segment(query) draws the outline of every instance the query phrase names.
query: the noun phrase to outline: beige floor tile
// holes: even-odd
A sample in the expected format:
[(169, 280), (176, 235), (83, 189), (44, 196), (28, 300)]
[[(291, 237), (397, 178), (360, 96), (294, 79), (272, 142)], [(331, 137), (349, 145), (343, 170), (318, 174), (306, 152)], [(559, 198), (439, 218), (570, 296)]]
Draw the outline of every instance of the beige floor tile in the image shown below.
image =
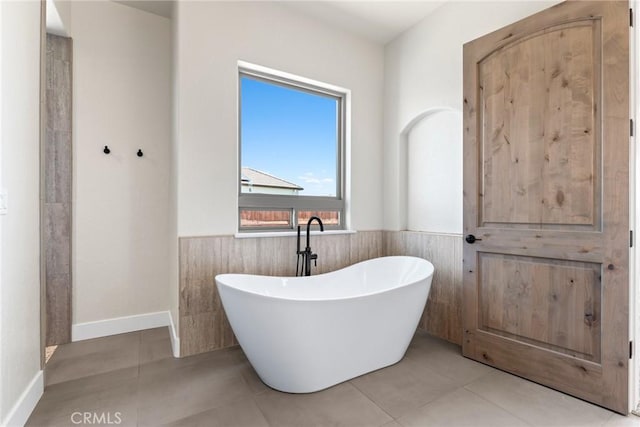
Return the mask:
[(137, 366), (139, 362), (140, 338), (140, 332), (130, 333), (70, 343), (59, 346), (46, 366), (46, 384), (49, 385), (103, 373)]
[(487, 400), (488, 400), (533, 425), (549, 427), (550, 426), (600, 426), (610, 418), (612, 413), (609, 411), (540, 385), (500, 371), (496, 371), (464, 387)]
[(254, 401), (251, 399), (247, 399), (207, 411), (185, 418), (181, 419), (167, 425), (169, 426), (178, 427), (209, 427), (213, 426), (220, 427), (269, 427), (269, 425)]
[(434, 401), (398, 419), (398, 423), (407, 427), (435, 426), (442, 427), (510, 427), (528, 426), (525, 422), (493, 404), (466, 390), (461, 388)]
[[(297, 395), (278, 392), (267, 387), (259, 378), (239, 347), (178, 359), (172, 357), (168, 328), (157, 329), (61, 345), (46, 367), (47, 388), (28, 422), (28, 426), (75, 426), (70, 416), (75, 412), (88, 412), (98, 417), (108, 414), (113, 418), (118, 413), (122, 426), (153, 426), (163, 423), (192, 426), (276, 426), (388, 426), (519, 426), (522, 422), (542, 426), (640, 426), (640, 418), (621, 416), (574, 398), (463, 358), (459, 347), (432, 337), (422, 332), (417, 332), (404, 360), (397, 364), (317, 393)], [(391, 416), (400, 418), (394, 422)]]
[(141, 331), (121, 334), (92, 339), (79, 341), (74, 342), (58, 346), (57, 350), (54, 354), (53, 358), (65, 358), (91, 355), (101, 351), (118, 350), (123, 350), (125, 346), (138, 347), (140, 341)]
[[(25, 427), (75, 427), (79, 425), (90, 425), (90, 424), (102, 426), (113, 425), (117, 425), (121, 427), (134, 427), (138, 426), (135, 412), (130, 412), (135, 410), (135, 408), (127, 408), (124, 413), (118, 412), (102, 413), (104, 412), (89, 412), (85, 415), (92, 421), (83, 422), (84, 413), (79, 412), (72, 415), (68, 414), (63, 416), (51, 417), (33, 420), (30, 418)], [(104, 420), (104, 422), (99, 421)]]
[(434, 337), (425, 331), (418, 328), (415, 333), (413, 338), (409, 346), (409, 350), (420, 350), (425, 353), (437, 350), (441, 350), (454, 352), (460, 349), (460, 347), (441, 339)]
[(267, 385), (262, 382), (255, 370), (239, 347), (237, 347), (230, 351), (229, 355), (237, 364), (235, 368), (252, 392), (256, 394), (264, 392), (270, 389)]
[(389, 414), (395, 418), (404, 415), (413, 409), (417, 408), (450, 392), (458, 387), (457, 382), (447, 377), (441, 375), (408, 358), (406, 358), (397, 364), (362, 376), (351, 380), (351, 383)]
[(381, 426), (393, 419), (349, 383), (343, 383), (320, 392), (308, 394), (290, 394), (271, 390), (253, 397), (270, 425), (281, 427), (291, 426), (295, 427), (316, 426), (347, 426), (351, 427), (362, 426)]
[(166, 340), (166, 339), (170, 340), (170, 331), (168, 326), (164, 326), (166, 327), (161, 327), (149, 329), (144, 330), (140, 331), (142, 341), (162, 340)]
[(140, 375), (144, 377), (166, 372), (191, 366), (207, 366), (215, 372), (229, 374), (237, 373), (242, 367), (240, 362), (232, 357), (230, 351), (225, 349), (181, 358), (175, 358), (173, 357), (160, 359), (140, 364)]
[(80, 416), (73, 413), (89, 413), (98, 417), (104, 414), (115, 421), (117, 412), (122, 425), (135, 425), (137, 421), (138, 389), (137, 367), (136, 367), (60, 383), (47, 387), (41, 399), (38, 403), (27, 424), (32, 426), (51, 425), (73, 425), (72, 414), (75, 420)]
[(45, 386), (45, 393), (54, 394), (59, 397), (65, 397), (68, 395), (88, 393), (98, 390), (101, 390), (115, 386), (138, 377), (139, 370), (138, 366), (134, 366), (125, 368), (83, 377), (73, 380)]
[(422, 332), (418, 332), (415, 337), (405, 356), (408, 359), (414, 360), (421, 368), (427, 368), (440, 374), (456, 381), (457, 385), (461, 386), (474, 381), (483, 376), (496, 370), (488, 366), (463, 357), (461, 351), (460, 347), (442, 340), (432, 337)]
[(612, 414), (608, 421), (603, 425), (606, 427), (640, 427), (640, 417), (633, 415), (624, 416), (617, 414)]
[(168, 327), (163, 327), (142, 331), (141, 333), (139, 362), (142, 364), (164, 359), (173, 358), (170, 336)]
[(155, 425), (167, 423), (241, 400), (249, 397), (253, 394), (241, 377), (231, 370), (222, 369), (213, 361), (205, 359), (198, 363), (192, 363), (188, 365), (163, 371), (155, 370), (152, 375), (145, 374), (141, 371), (139, 382), (139, 423), (143, 425)]
[(128, 405), (117, 410), (109, 408), (97, 411), (79, 412), (57, 416), (51, 416), (39, 419), (34, 419), (30, 418), (25, 427), (75, 427), (79, 425), (94, 425), (103, 426), (116, 425), (122, 427), (134, 427), (138, 426), (137, 419), (137, 408), (133, 405)]

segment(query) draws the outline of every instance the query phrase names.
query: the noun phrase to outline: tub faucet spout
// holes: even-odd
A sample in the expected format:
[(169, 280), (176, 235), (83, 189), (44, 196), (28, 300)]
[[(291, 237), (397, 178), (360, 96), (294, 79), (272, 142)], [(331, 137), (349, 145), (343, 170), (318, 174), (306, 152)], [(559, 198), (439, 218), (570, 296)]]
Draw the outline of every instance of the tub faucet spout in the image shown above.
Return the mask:
[[(310, 245), (310, 231), (311, 225), (313, 221), (317, 221), (320, 227), (320, 231), (323, 232), (324, 230), (324, 226), (321, 219), (317, 216), (313, 216), (307, 221), (306, 238), (306, 246), (304, 251), (300, 251), (299, 245), (300, 235), (300, 227), (298, 227), (298, 247), (297, 254), (302, 257), (302, 266), (303, 266), (301, 275), (306, 276), (311, 276), (311, 261), (313, 260), (315, 265), (317, 266), (317, 261), (318, 255), (312, 252)], [(297, 270), (296, 273), (297, 276)]]

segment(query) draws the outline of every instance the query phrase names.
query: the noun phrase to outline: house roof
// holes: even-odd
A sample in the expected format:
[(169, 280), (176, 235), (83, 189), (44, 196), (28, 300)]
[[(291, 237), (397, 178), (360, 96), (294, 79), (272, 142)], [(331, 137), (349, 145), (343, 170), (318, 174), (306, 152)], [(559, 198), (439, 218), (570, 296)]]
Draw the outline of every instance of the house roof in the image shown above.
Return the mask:
[(297, 190), (303, 190), (303, 188), (293, 183), (284, 180), (264, 172), (247, 167), (242, 167), (241, 172), (242, 170), (241, 179), (242, 185), (249, 185), (266, 187), (283, 188)]

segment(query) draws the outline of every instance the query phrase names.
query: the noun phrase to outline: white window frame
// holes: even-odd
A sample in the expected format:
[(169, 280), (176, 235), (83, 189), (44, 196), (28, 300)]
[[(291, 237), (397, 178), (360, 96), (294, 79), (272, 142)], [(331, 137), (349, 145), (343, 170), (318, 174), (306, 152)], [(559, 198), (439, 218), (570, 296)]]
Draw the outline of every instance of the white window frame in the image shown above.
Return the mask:
[[(350, 110), (351, 94), (349, 90), (344, 88), (242, 61), (238, 61), (237, 85), (238, 95), (238, 175), (237, 179), (238, 191), (238, 206), (237, 210), (239, 234), (255, 234), (261, 232), (291, 232), (297, 228), (297, 211), (339, 211), (340, 225), (325, 225), (325, 229), (332, 230), (348, 230), (350, 223), (348, 196), (350, 187), (348, 166), (350, 155), (349, 151), (350, 143)], [(241, 176), (242, 161), (241, 154), (242, 150), (241, 95), (241, 76), (246, 76), (269, 83), (333, 98), (338, 101), (338, 133), (336, 191), (336, 197), (314, 196), (260, 194), (242, 193)], [(241, 227), (241, 213), (242, 209), (255, 210), (291, 210), (291, 227)]]

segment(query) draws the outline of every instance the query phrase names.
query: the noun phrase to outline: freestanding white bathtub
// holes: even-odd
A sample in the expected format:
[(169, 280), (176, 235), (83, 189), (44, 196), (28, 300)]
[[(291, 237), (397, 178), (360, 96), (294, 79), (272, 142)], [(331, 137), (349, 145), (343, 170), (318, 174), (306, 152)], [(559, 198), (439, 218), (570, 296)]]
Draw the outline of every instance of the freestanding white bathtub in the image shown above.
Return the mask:
[(429, 293), (434, 269), (432, 264), (424, 259), (404, 256), (372, 259), (330, 273), (306, 277), (274, 277), (238, 274), (222, 274), (215, 277), (223, 305), (233, 330), (248, 359), (262, 380), (272, 388), (289, 393), (307, 393), (320, 390), (372, 371), (394, 364), (402, 359), (417, 327)]

